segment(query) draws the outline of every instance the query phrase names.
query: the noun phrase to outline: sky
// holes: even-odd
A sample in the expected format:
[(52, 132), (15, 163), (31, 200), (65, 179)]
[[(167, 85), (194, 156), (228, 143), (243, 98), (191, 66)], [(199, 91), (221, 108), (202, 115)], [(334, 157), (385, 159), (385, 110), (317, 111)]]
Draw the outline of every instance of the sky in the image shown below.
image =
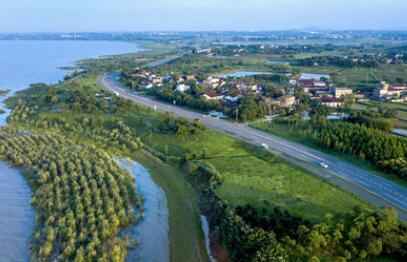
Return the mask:
[(112, 31), (199, 31), (222, 30), (244, 31), (251, 30), (276, 30), (299, 29), (312, 26), (329, 29), (368, 29), (407, 30), (407, 0), (0, 0), (0, 32), (82, 32), (99, 31), (103, 32)]

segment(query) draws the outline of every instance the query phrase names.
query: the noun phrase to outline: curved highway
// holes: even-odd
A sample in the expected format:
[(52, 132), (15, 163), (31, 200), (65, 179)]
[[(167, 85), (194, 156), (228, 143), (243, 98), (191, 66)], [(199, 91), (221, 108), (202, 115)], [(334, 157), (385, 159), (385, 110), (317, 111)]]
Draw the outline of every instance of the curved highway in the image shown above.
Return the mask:
[[(223, 120), (210, 117), (182, 108), (155, 100), (154, 98), (137, 95), (132, 92), (121, 87), (115, 81), (116, 74), (111, 74), (100, 78), (99, 83), (103, 89), (131, 100), (138, 104), (152, 108), (157, 111), (162, 112), (170, 112), (178, 116), (181, 116), (190, 120), (198, 119), (209, 128), (216, 130), (252, 144), (259, 145), (267, 145), (271, 151), (289, 161), (310, 171), (323, 177), (333, 183), (342, 186), (357, 195), (380, 207), (394, 207), (398, 212), (400, 220), (407, 222), (407, 189), (401, 186), (341, 160), (324, 153), (270, 134), (252, 128), (244, 124), (236, 124)], [(328, 164), (327, 168), (319, 167), (322, 162)]]

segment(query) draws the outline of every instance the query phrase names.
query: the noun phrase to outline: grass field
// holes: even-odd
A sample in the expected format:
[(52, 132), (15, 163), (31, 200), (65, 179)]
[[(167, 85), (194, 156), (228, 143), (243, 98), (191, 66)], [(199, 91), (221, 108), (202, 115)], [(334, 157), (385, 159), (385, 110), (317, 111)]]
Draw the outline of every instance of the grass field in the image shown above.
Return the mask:
[(368, 209), (374, 209), (368, 203), (346, 191), (338, 188), (324, 181), (305, 170), (295, 167), (281, 159), (255, 147), (243, 143), (225, 135), (209, 130), (204, 136), (196, 140), (182, 139), (172, 135), (168, 135), (151, 132), (149, 127), (154, 125), (155, 118), (150, 113), (144, 112), (142, 125), (138, 116), (127, 116), (126, 123), (136, 129), (146, 143), (156, 150), (169, 155), (179, 156), (192, 151), (206, 150), (209, 156), (203, 160), (214, 165), (222, 175), (224, 179), (223, 183), (217, 191), (218, 195), (234, 206), (250, 204), (259, 209), (278, 206), (300, 216), (315, 221), (320, 220), (326, 212), (335, 213), (343, 213), (348, 211), (357, 204)]
[(336, 83), (340, 83), (355, 89), (361, 90), (372, 91), (378, 82), (384, 80), (390, 83), (395, 83), (398, 78), (404, 79), (407, 74), (407, 65), (404, 64), (398, 65), (380, 65), (379, 67), (375, 68), (353, 67), (355, 68), (343, 68), (326, 66), (304, 67), (297, 67), (303, 72), (311, 73), (330, 74), (337, 73), (337, 79)]
[(353, 105), (354, 110), (355, 109), (365, 109), (369, 108), (369, 109), (377, 111), (378, 107), (380, 106), (395, 109), (397, 110), (397, 118), (392, 119), (394, 127), (396, 128), (400, 128), (407, 129), (407, 103), (386, 103), (378, 101), (371, 100), (367, 100)]

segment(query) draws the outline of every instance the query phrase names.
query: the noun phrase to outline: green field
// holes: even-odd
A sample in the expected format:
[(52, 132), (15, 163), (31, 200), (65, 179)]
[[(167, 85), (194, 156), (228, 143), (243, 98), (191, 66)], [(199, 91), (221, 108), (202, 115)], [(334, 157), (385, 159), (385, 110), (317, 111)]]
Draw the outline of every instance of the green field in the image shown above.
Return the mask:
[(370, 110), (377, 111), (379, 106), (380, 107), (381, 107), (393, 109), (397, 110), (397, 117), (392, 119), (393, 124), (395, 128), (398, 128), (407, 129), (407, 103), (388, 103), (377, 101), (372, 100), (368, 100), (366, 101), (362, 101), (357, 103), (352, 106), (353, 109), (360, 110), (364, 110), (368, 109)]
[(168, 155), (179, 156), (192, 151), (206, 150), (209, 156), (203, 160), (214, 165), (223, 176), (224, 180), (216, 193), (234, 206), (249, 204), (253, 205), (258, 209), (278, 206), (300, 216), (316, 221), (322, 218), (327, 212), (334, 213), (343, 213), (349, 211), (353, 206), (358, 205), (369, 209), (373, 207), (357, 197), (328, 183), (306, 171), (296, 167), (269, 153), (214, 131), (208, 131), (204, 136), (196, 140), (185, 140), (172, 135), (168, 135), (150, 132), (148, 127), (154, 125), (155, 118), (151, 116), (153, 112), (144, 112), (143, 119), (144, 123), (140, 125), (139, 117), (127, 117), (126, 122), (138, 131), (145, 142), (150, 145), (153, 149)]

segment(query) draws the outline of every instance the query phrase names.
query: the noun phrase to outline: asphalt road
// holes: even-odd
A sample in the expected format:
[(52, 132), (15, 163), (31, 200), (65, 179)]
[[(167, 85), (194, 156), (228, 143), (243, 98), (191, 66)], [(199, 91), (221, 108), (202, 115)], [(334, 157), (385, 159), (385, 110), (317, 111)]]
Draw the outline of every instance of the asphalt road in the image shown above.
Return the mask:
[[(211, 117), (179, 107), (158, 101), (153, 98), (138, 95), (121, 87), (115, 81), (115, 75), (113, 74), (98, 79), (101, 87), (110, 92), (115, 93), (136, 103), (153, 109), (159, 112), (170, 112), (177, 116), (181, 116), (190, 120), (198, 119), (209, 128), (216, 130), (249, 143), (260, 146), (265, 143), (269, 146), (269, 150), (287, 160), (312, 172), (324, 178), (337, 185), (344, 187), (359, 196), (380, 207), (394, 207), (398, 212), (400, 220), (407, 222), (407, 189), (401, 186), (341, 160), (324, 153), (270, 134), (252, 128), (244, 124), (237, 124)], [(325, 169), (319, 165), (323, 162), (329, 166)]]

